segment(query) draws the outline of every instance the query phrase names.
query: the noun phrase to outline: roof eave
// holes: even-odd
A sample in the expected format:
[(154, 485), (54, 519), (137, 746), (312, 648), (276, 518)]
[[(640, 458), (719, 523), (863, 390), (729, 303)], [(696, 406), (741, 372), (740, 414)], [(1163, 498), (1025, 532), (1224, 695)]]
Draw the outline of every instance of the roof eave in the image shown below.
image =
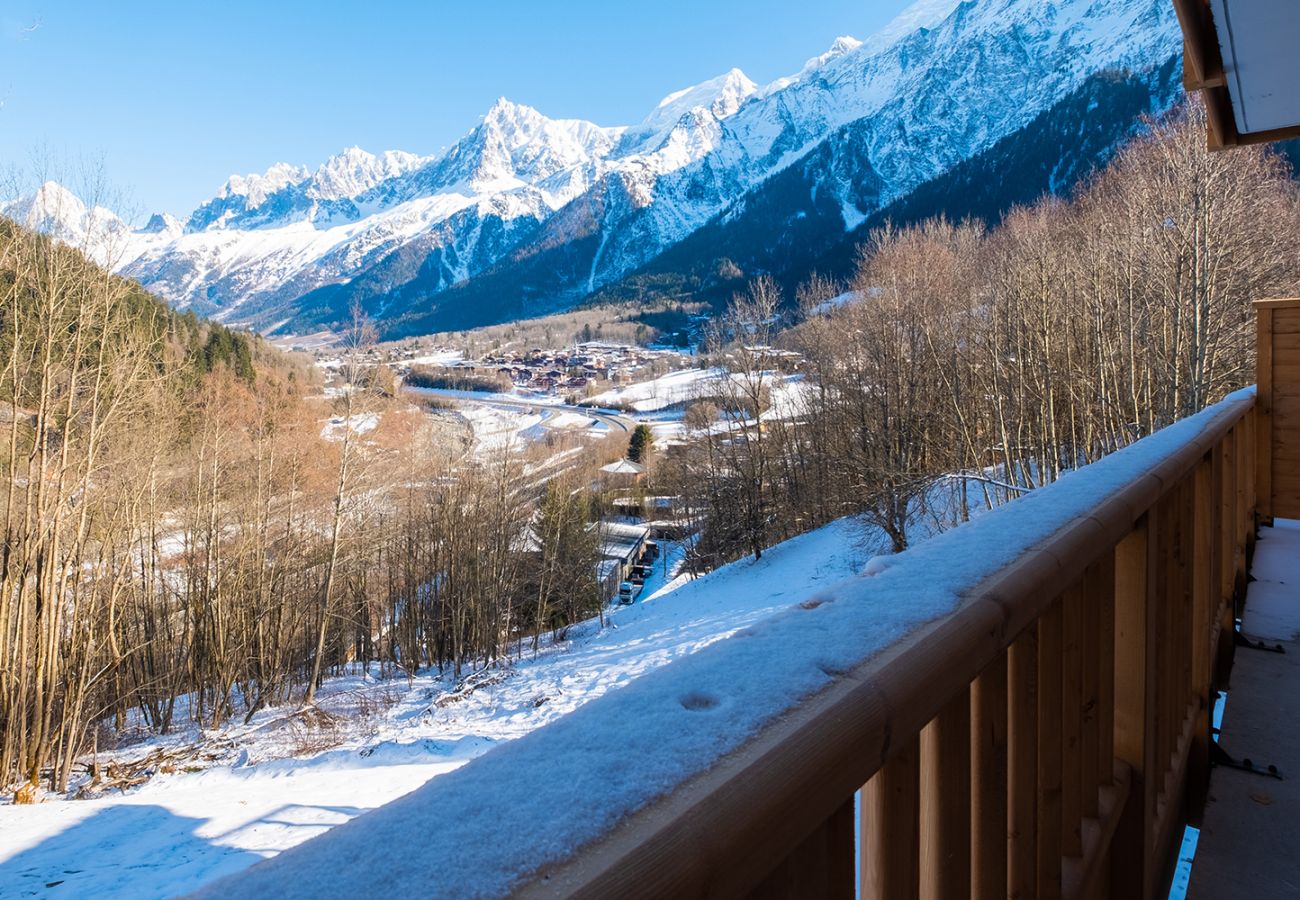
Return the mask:
[(1184, 87), (1187, 92), (1199, 91), (1203, 98), (1207, 113), (1208, 127), (1207, 142), (1210, 150), (1220, 150), (1237, 146), (1272, 142), (1300, 136), (1300, 124), (1270, 130), (1241, 133), (1237, 128), (1217, 34), (1208, 0), (1172, 0), (1184, 35)]

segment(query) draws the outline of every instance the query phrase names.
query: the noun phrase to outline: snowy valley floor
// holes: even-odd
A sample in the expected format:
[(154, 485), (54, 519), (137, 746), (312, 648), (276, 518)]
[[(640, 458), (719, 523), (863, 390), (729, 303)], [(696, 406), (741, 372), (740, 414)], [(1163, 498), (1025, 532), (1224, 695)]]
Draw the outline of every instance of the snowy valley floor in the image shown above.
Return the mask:
[(744, 559), (696, 581), (666, 578), (661, 564), (636, 605), (613, 610), (603, 631), (595, 621), (571, 630), (566, 641), (471, 680), (472, 691), (434, 675), (381, 681), (358, 676), (330, 681), (318, 704), (329, 715), (306, 723), (293, 707), (264, 711), (248, 726), (232, 725), (204, 736), (201, 745), (195, 731), (136, 744), (120, 756), (135, 759), (154, 751), (174, 750), (181, 759), (137, 788), (79, 801), (50, 797), (37, 806), (0, 805), (0, 897), (44, 895), (107, 898), (152, 898), (184, 893), (287, 848), (398, 797), (506, 741), (516, 738), (647, 672), (723, 638), (806, 597), (810, 586), (832, 582), (859, 571), (873, 552), (865, 529), (840, 521), (769, 550), (758, 564)]

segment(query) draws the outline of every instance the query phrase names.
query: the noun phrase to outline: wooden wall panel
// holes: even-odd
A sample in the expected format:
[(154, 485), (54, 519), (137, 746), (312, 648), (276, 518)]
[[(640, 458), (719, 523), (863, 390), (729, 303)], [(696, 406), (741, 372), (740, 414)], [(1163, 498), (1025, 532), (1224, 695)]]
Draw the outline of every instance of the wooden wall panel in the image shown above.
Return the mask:
[(1300, 518), (1300, 298), (1257, 301), (1257, 380), (1259, 392), (1257, 454), (1261, 517)]

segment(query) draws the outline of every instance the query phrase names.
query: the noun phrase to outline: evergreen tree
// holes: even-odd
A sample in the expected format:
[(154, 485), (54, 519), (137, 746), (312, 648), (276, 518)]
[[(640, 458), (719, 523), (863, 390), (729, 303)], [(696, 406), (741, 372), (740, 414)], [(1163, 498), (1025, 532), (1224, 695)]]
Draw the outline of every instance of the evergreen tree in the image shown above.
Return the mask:
[(630, 436), (627, 458), (634, 463), (642, 464), (646, 462), (653, 440), (651, 429), (646, 424), (638, 424)]

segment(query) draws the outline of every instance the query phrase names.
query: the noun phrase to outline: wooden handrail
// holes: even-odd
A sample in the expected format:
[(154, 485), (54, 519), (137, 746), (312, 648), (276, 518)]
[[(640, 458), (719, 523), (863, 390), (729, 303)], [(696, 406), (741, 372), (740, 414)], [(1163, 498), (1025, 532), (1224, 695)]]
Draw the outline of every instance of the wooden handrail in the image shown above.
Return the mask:
[[(858, 667), (769, 727), (739, 750), (564, 863), (538, 872), (519, 892), (525, 896), (734, 896), (749, 893), (788, 895), (789, 871), (816, 871), (828, 851), (851, 855), (853, 844), (827, 834), (853, 792), (863, 785), (863, 896), (966, 896), (973, 872), (984, 896), (1006, 896), (1004, 878), (1023, 896), (1090, 896), (1104, 886), (1119, 896), (1152, 897), (1168, 879), (1186, 798), (1186, 772), (1207, 769), (1211, 667), (1231, 638), (1232, 592), (1244, 585), (1247, 544), (1254, 513), (1245, 503), (1254, 455), (1237, 451), (1253, 433), (1253, 397), (1230, 402), (1178, 450), (970, 592), (959, 608)], [(1197, 529), (1198, 513), (1222, 532), (1213, 566), (1193, 561), (1194, 535), (1210, 544), (1211, 528)], [(820, 886), (829, 895), (851, 896), (852, 882)], [(1232, 573), (1225, 592), (1210, 583), (1220, 567)], [(1009, 715), (1009, 735), (998, 714), (1004, 701)], [(1185, 680), (1194, 660), (1207, 670)], [(997, 847), (1006, 847), (1006, 866), (997, 863)]]

